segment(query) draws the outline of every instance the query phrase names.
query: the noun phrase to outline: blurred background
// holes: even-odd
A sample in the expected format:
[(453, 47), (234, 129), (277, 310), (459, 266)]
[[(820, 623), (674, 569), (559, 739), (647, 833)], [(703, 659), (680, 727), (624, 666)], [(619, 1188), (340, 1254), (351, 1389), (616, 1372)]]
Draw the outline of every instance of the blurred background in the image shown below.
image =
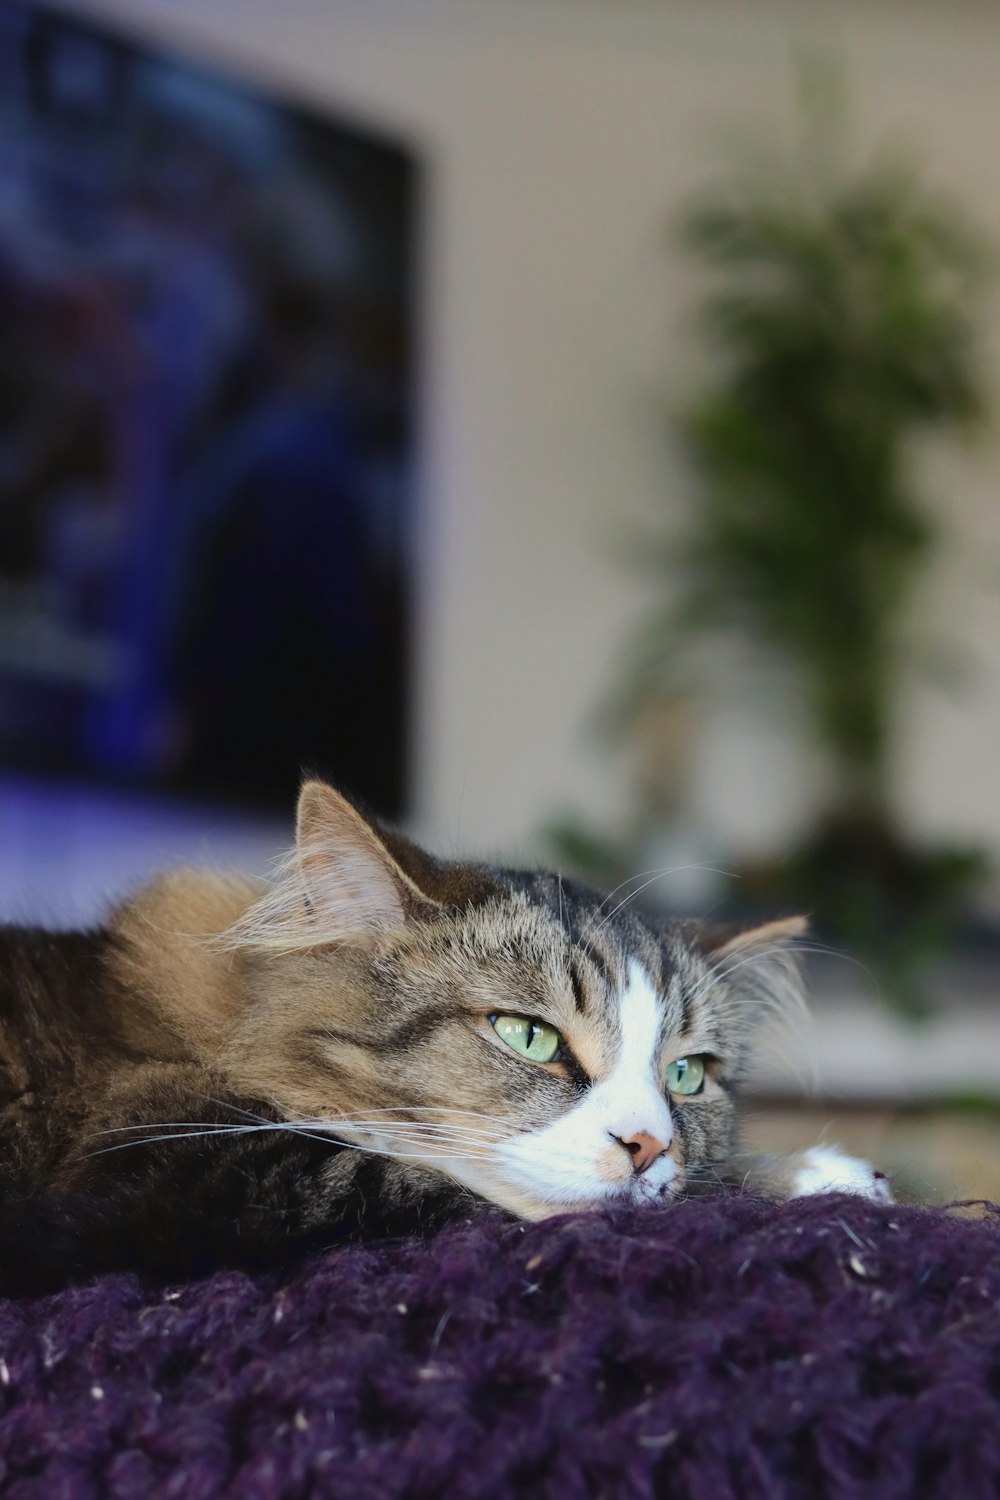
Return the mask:
[(559, 865), (661, 911), (741, 919), (805, 909), (814, 1019), (761, 1058), (751, 1113), (755, 1141), (780, 1148), (827, 1137), (876, 1157), (917, 1198), (1000, 1198), (1000, 448), (996, 370), (1000, 364), (1000, 14), (990, 0), (824, 5), (796, 0), (284, 0), (75, 0), (58, 8), (0, 0), (0, 918), (56, 925), (89, 922), (152, 868), (192, 860), (263, 869), (287, 841), (300, 767), (324, 773), (440, 851)]

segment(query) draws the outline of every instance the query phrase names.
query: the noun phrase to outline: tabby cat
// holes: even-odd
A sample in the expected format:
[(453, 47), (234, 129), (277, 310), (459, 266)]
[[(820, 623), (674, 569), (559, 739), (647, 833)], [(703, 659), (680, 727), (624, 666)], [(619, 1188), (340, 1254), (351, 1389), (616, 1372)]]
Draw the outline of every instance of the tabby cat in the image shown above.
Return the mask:
[(439, 861), (363, 816), (332, 788), (311, 780), (300, 793), (296, 848), (273, 883), (198, 871), (161, 875), (115, 912), (101, 931), (63, 934), (13, 928), (0, 931), (0, 1292), (43, 1290), (103, 1270), (125, 1267), (177, 1278), (221, 1264), (266, 1265), (295, 1248), (427, 1229), (492, 1205), (526, 1219), (621, 1202), (666, 1207), (677, 1197), (734, 1184), (777, 1196), (835, 1188), (888, 1198), (880, 1173), (828, 1149), (785, 1160), (752, 1159), (735, 1151), (736, 1093), (760, 1018), (796, 998), (794, 947), (802, 922), (779, 921), (739, 935), (682, 921), (657, 929), (630, 907), (550, 875)]

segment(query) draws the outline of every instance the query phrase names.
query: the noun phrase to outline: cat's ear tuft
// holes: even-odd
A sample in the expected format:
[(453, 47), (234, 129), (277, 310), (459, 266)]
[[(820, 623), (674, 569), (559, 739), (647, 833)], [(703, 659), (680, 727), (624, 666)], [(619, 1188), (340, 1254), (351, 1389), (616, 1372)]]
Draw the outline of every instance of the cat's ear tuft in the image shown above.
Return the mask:
[(699, 926), (696, 936), (697, 945), (709, 963), (713, 983), (724, 986), (733, 994), (744, 996), (757, 1006), (761, 1017), (769, 1012), (780, 1015), (803, 1011), (805, 1005), (798, 943), (808, 932), (808, 919), (803, 916), (793, 916), (749, 927), (736, 924)]
[(424, 895), (395, 859), (377, 828), (331, 787), (314, 779), (303, 784), (298, 803), (295, 847), (271, 885), (225, 935), (226, 947), (291, 952), (331, 945), (366, 942), (382, 934), (402, 931), (410, 922), (438, 910), (436, 902)]
[(296, 851), (306, 902), (317, 928), (330, 934), (402, 929), (419, 895), (395, 861), (376, 831), (340, 794), (326, 784), (315, 780), (304, 783), (297, 806)]
[(736, 923), (718, 927), (707, 926), (702, 929), (701, 947), (715, 960), (721, 960), (741, 952), (749, 954), (776, 947), (782, 951), (807, 934), (809, 925), (808, 917), (797, 915), (791, 917), (773, 920), (748, 929)]

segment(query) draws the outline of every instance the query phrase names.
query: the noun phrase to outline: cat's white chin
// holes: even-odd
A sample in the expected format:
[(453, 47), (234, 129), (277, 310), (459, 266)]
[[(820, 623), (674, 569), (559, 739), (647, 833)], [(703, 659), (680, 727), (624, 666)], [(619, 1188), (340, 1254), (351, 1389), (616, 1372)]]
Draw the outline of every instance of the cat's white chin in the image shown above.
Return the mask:
[(665, 1157), (641, 1174), (611, 1182), (590, 1171), (581, 1171), (557, 1181), (518, 1180), (510, 1175), (472, 1169), (466, 1165), (450, 1174), (484, 1197), (525, 1219), (539, 1220), (563, 1214), (622, 1206), (656, 1205), (665, 1207), (679, 1195), (683, 1184), (683, 1172), (670, 1157)]
[(664, 1205), (677, 1196), (681, 1187), (682, 1175), (676, 1171), (664, 1180), (646, 1182), (645, 1177), (639, 1177), (624, 1195), (626, 1201), (639, 1204), (652, 1203)]
[(621, 1186), (618, 1190), (603, 1193), (580, 1202), (551, 1206), (544, 1216), (576, 1210), (599, 1210), (617, 1207), (668, 1206), (679, 1196), (682, 1188), (682, 1174), (674, 1173), (668, 1180), (646, 1181), (642, 1178)]

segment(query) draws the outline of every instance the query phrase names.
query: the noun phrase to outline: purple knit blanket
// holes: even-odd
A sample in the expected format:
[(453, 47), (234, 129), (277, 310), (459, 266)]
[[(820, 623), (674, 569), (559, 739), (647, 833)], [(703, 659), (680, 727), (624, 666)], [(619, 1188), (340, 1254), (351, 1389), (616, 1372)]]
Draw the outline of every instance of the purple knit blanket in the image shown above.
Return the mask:
[(486, 1497), (696, 1497), (700, 1500), (856, 1500), (980, 1500), (1000, 1494), (1000, 1215), (974, 1221), (940, 1212), (876, 1206), (835, 1196), (777, 1205), (737, 1198), (523, 1225), (493, 1220), (455, 1227), (433, 1240), (334, 1250), (285, 1272), (254, 1277), (228, 1272), (164, 1291), (118, 1275), (32, 1303), (0, 1302), (0, 1493), (5, 1500), (296, 1499), (331, 1496), (351, 1500), (482, 1500)]

